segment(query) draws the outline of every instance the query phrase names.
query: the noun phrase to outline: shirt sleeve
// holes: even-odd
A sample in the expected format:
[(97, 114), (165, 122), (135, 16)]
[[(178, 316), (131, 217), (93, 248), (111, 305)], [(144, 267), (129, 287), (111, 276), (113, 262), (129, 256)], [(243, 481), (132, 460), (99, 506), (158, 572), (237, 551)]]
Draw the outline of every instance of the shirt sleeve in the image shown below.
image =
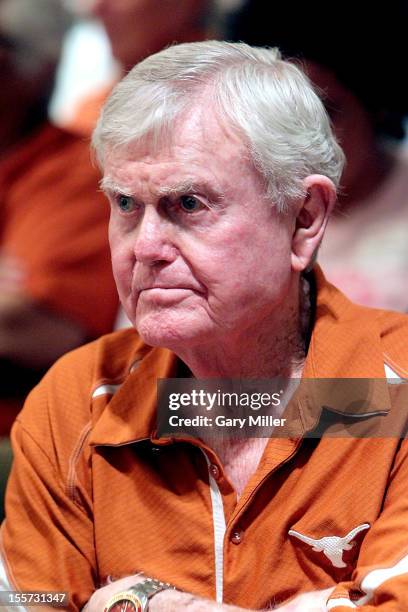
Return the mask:
[(381, 514), (369, 531), (362, 544), (357, 566), (353, 573), (351, 581), (338, 584), (332, 593), (326, 605), (328, 611), (339, 612), (349, 612), (354, 609), (364, 612), (390, 612), (408, 610), (408, 444), (408, 440), (403, 440), (391, 471)]
[[(67, 414), (64, 422), (59, 417), (59, 425), (55, 423), (55, 417), (49, 405), (57, 402), (57, 396), (66, 409), (74, 399), (70, 380), (65, 380), (65, 385), (57, 395), (56, 391), (52, 373), (31, 393), (21, 414), (13, 426), (12, 437), (14, 460), (6, 495), (6, 518), (1, 528), (2, 550), (2, 563), (1, 574), (7, 577), (7, 583), (14, 589), (24, 591), (39, 591), (68, 592), (69, 604), (65, 609), (76, 611), (82, 608), (98, 585), (94, 544), (92, 494), (90, 471), (91, 457), (86, 443), (91, 423), (74, 423), (74, 418)], [(54, 395), (54, 402), (48, 400)]]

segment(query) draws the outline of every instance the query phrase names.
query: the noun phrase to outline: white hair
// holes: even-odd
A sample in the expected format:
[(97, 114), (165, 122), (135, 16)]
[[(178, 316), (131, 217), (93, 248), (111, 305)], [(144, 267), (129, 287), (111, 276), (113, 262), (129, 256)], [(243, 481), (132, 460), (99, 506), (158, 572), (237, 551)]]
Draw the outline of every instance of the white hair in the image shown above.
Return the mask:
[(278, 49), (252, 47), (243, 43), (208, 41), (175, 45), (151, 56), (135, 66), (115, 88), (104, 107), (93, 135), (93, 146), (99, 162), (103, 167), (105, 151), (127, 146), (147, 136), (152, 136), (156, 143), (169, 131), (178, 115), (200, 101), (200, 94), (210, 89), (215, 108), (239, 134), (248, 147), (254, 165), (265, 179), (267, 196), (280, 211), (285, 211), (292, 200), (304, 194), (303, 179), (312, 174), (326, 175), (338, 187), (344, 163), (344, 155), (333, 134), (327, 114), (322, 103), (305, 74), (293, 63), (282, 60)]

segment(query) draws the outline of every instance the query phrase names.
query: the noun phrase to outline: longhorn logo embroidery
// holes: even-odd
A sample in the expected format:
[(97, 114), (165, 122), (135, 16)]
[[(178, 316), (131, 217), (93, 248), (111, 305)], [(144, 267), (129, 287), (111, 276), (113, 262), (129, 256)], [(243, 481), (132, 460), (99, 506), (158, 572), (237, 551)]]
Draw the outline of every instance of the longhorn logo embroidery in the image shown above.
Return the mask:
[(351, 543), (358, 533), (359, 533), (370, 528), (370, 524), (363, 524), (354, 528), (345, 537), (333, 536), (328, 536), (316, 539), (306, 536), (292, 529), (288, 531), (288, 534), (311, 546), (313, 551), (322, 552), (331, 562), (334, 567), (339, 568), (347, 567), (343, 560), (343, 552), (352, 548), (354, 544)]

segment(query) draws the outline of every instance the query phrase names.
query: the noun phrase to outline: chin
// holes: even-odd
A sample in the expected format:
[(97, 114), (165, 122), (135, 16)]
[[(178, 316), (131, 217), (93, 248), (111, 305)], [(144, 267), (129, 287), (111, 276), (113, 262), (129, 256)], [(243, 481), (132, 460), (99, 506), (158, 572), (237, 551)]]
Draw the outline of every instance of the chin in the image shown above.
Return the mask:
[(146, 315), (142, 317), (136, 317), (136, 329), (139, 335), (147, 345), (161, 347), (176, 351), (180, 348), (188, 346), (190, 347), (201, 342), (208, 337), (209, 330), (204, 328), (197, 322), (186, 320), (186, 318), (162, 313), (157, 313), (150, 315)]

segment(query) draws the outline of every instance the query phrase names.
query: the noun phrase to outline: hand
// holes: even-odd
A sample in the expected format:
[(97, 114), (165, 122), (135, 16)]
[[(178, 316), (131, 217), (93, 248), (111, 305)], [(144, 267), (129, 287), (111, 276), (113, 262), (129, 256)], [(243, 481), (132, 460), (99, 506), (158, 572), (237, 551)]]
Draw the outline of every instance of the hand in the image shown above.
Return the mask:
[(278, 608), (279, 612), (326, 612), (326, 603), (328, 598), (333, 590), (333, 586), (327, 589), (305, 593), (298, 596), (288, 603)]

